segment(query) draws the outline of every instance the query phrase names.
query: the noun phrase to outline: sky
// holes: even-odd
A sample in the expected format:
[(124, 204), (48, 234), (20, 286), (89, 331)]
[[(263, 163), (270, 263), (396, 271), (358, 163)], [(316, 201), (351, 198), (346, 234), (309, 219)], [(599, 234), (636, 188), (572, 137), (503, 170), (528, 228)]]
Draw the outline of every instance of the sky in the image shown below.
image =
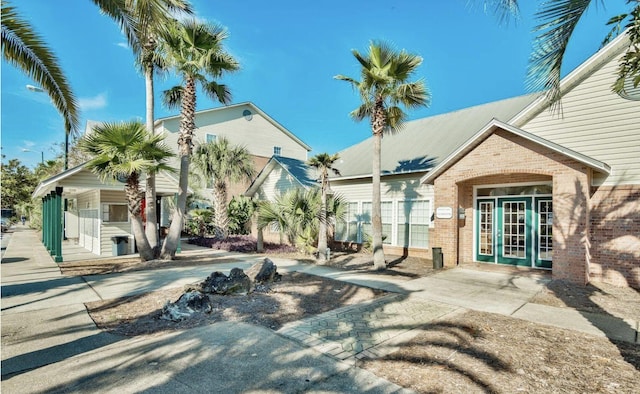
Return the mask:
[[(348, 84), (332, 77), (341, 74), (359, 79), (359, 68), (351, 50), (366, 52), (371, 40), (381, 40), (424, 58), (414, 78), (424, 80), (431, 94), (430, 107), (407, 112), (412, 120), (528, 93), (525, 81), (527, 62), (530, 55), (537, 1), (521, 0), (521, 19), (502, 24), (491, 8), (485, 9), (481, 0), (269, 0), (220, 1), (216, 0), (191, 0), (198, 19), (220, 24), (228, 29), (230, 36), (225, 43), (227, 50), (240, 62), (241, 70), (217, 80), (230, 86), (234, 103), (250, 101), (313, 148), (309, 156), (325, 152), (334, 153), (368, 138), (371, 133), (368, 121), (354, 122), (347, 114), (359, 105), (359, 97)], [(145, 100), (144, 78), (135, 66), (131, 51), (115, 22), (101, 13), (91, 0), (12, 0), (12, 4), (43, 38), (57, 56), (80, 105), (82, 131), (87, 120), (105, 121), (144, 120)], [(32, 168), (42, 159), (53, 159), (64, 139), (63, 121), (46, 94), (30, 91), (25, 86), (34, 82), (3, 60), (1, 66), (1, 145), (5, 160), (15, 158)], [(626, 11), (625, 0), (606, 0), (606, 6), (595, 0), (575, 31), (566, 55), (562, 75), (567, 74), (599, 49), (608, 28), (605, 24), (609, 17)], [(156, 94), (180, 83), (176, 76), (168, 75), (156, 81)], [(177, 115), (178, 111), (166, 109), (156, 100), (155, 118)], [(213, 108), (221, 105), (199, 95), (197, 110)]]

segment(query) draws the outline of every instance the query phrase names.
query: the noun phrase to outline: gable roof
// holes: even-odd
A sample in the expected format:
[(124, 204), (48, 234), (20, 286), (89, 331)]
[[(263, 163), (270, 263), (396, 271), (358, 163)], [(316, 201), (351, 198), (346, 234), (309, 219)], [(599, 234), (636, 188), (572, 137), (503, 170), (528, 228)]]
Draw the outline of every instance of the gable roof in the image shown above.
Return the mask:
[[(258, 113), (269, 122), (309, 152), (312, 148), (275, 120), (258, 107), (253, 102), (241, 102), (243, 103), (234, 104), (210, 109), (197, 111), (196, 110), (195, 115), (208, 113), (225, 111), (243, 106), (247, 106), (253, 109), (257, 113)], [(171, 116), (157, 119), (154, 123), (155, 128), (164, 121), (172, 119), (180, 119), (180, 114)]]
[[(534, 93), (471, 107), (447, 113), (407, 122), (399, 133), (384, 135), (382, 142), (382, 150), (381, 165), (382, 175), (402, 174), (428, 171), (438, 164), (474, 134), (479, 129), (493, 118), (508, 120), (537, 99), (540, 93)], [(340, 158), (336, 164), (342, 175), (332, 179), (344, 179), (370, 177), (372, 172), (373, 136), (338, 153)]]
[(274, 169), (279, 166), (293, 178), (302, 187), (306, 189), (317, 185), (317, 177), (313, 168), (309, 166), (303, 161), (297, 159), (277, 156), (272, 156), (270, 159), (244, 194), (246, 196), (252, 197)]
[(425, 183), (432, 184), (435, 179), (460, 159), (475, 148), (498, 129), (501, 129), (506, 131), (566, 156), (586, 165), (599, 172), (609, 174), (611, 169), (607, 164), (552, 142), (503, 122), (493, 119), (471, 138), (453, 152), (445, 159), (420, 179), (420, 183)]
[[(88, 162), (85, 163), (64, 171), (40, 182), (37, 186), (32, 194), (32, 198), (36, 198), (44, 196), (54, 190), (56, 186), (58, 186), (60, 181), (68, 180), (72, 177), (84, 171), (90, 172), (95, 179), (95, 185), (74, 186), (73, 189), (92, 189), (115, 190), (124, 190), (124, 184), (115, 182), (111, 183), (105, 183), (99, 180), (97, 176), (86, 169)], [(178, 185), (178, 180), (167, 172), (161, 171), (158, 175), (169, 181), (170, 184), (175, 184), (177, 191)], [(192, 193), (191, 187), (189, 188), (187, 193)]]

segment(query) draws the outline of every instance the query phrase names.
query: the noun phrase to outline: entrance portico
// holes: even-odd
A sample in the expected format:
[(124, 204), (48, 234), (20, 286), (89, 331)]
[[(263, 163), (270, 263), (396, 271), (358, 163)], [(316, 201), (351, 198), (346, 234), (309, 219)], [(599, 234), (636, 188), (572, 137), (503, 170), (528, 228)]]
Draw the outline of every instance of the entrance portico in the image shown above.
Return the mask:
[(448, 207), (458, 214), (449, 218), (435, 216), (432, 237), (432, 247), (442, 247), (445, 266), (454, 266), (461, 263), (478, 262), (493, 264), (504, 264), (552, 270), (553, 277), (583, 283), (588, 282), (589, 246), (589, 203), (591, 182), (594, 171), (609, 173), (609, 167), (605, 164), (494, 119), (466, 143), (423, 178), (422, 182), (434, 185), (435, 208)]

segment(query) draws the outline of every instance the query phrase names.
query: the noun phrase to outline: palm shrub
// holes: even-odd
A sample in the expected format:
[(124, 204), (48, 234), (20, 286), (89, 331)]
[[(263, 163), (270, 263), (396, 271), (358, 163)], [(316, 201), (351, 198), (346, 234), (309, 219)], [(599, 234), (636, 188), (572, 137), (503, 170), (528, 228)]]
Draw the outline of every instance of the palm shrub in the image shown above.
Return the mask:
[(213, 218), (213, 212), (208, 209), (194, 209), (189, 211), (189, 217), (190, 219), (187, 223), (187, 228), (190, 234), (195, 235), (201, 237), (205, 237), (213, 228), (212, 224)]
[(247, 235), (251, 233), (250, 222), (255, 209), (255, 203), (249, 197), (243, 196), (234, 196), (229, 203), (228, 208), (228, 224), (229, 234), (234, 235)]
[[(275, 201), (263, 201), (258, 204), (257, 214), (258, 230), (268, 227), (281, 234), (281, 238), (286, 237), (289, 243), (296, 246), (298, 250), (309, 253), (316, 250), (320, 225), (321, 209), (321, 191), (317, 188), (307, 190), (301, 189), (290, 190), (280, 196), (276, 197)], [(326, 214), (328, 226), (333, 228), (337, 220), (344, 220), (345, 210), (344, 200), (338, 196), (332, 196), (328, 198)]]

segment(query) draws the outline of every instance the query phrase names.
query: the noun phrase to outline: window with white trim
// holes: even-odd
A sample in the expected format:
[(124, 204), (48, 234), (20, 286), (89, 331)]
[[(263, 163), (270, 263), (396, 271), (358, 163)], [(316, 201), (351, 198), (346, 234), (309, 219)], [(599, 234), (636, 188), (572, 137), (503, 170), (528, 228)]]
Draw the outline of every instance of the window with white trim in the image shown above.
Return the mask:
[(358, 242), (358, 202), (347, 202), (347, 211), (345, 217), (345, 222), (338, 222), (336, 225), (335, 239), (341, 241)]
[(282, 148), (278, 146), (274, 146), (273, 151), (273, 155), (276, 156), (281, 156), (282, 150)]
[(428, 241), (428, 236), (430, 212), (430, 204), (428, 200), (407, 200), (398, 202), (397, 211), (397, 245), (407, 247), (412, 247), (427, 248), (429, 244)]
[(103, 222), (129, 222), (128, 212), (128, 208), (127, 204), (102, 204), (102, 218)]
[(218, 137), (214, 134), (206, 134), (206, 143), (208, 143), (215, 142), (217, 138)]

